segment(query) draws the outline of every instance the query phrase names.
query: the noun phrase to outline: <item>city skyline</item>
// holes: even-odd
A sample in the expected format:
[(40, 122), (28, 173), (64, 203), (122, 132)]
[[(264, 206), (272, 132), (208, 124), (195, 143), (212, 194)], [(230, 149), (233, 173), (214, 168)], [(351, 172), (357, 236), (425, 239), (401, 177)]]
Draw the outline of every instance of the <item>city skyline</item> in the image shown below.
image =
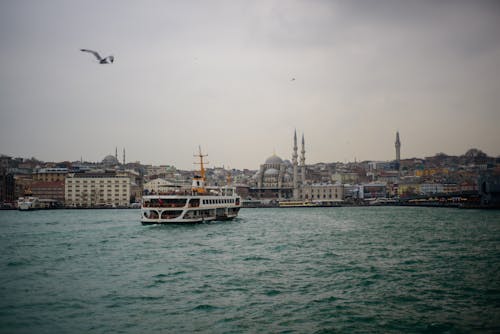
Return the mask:
[[(500, 4), (493, 1), (445, 1), (437, 3), (424, 1), (382, 1), (375, 3), (352, 1), (304, 1), (270, 2), (218, 1), (207, 3), (184, 1), (138, 3), (127, 1), (65, 3), (61, 1), (36, 1), (0, 3), (0, 74), (0, 153), (13, 156), (34, 157), (46, 161), (81, 160), (98, 161), (118, 148), (127, 150), (127, 160), (155, 164), (169, 164), (185, 170), (193, 169), (193, 155), (200, 144), (213, 166), (253, 169), (274, 152), (283, 159), (292, 160), (293, 130), (305, 135), (307, 163), (376, 160), (387, 161), (395, 159), (394, 143), (397, 130), (401, 137), (401, 158), (432, 156), (440, 152), (459, 156), (473, 147), (491, 156), (500, 156), (500, 94)], [(88, 48), (116, 57), (113, 64), (100, 65), (80, 48)]]
[[(61, 164), (74, 163), (78, 166), (79, 163), (88, 164), (94, 164), (98, 166), (109, 165), (105, 168), (112, 169), (124, 165), (134, 165), (139, 164), (143, 166), (154, 166), (152, 167), (168, 166), (173, 167), (178, 170), (187, 171), (199, 171), (198, 162), (193, 162), (193, 167), (183, 168), (179, 167), (174, 164), (155, 164), (145, 161), (129, 161), (124, 158), (123, 150), (121, 156), (117, 154), (118, 147), (115, 147), (115, 153), (107, 155), (101, 159), (95, 160), (86, 160), (82, 158), (75, 160), (66, 159), (58, 160), (45, 160), (38, 157), (29, 157), (17, 155), (7, 155), (0, 152), (0, 157), (5, 157), (9, 159), (21, 159), (21, 161), (40, 161), (43, 165), (48, 164)], [(304, 158), (304, 166), (313, 166), (325, 164), (348, 164), (385, 163), (398, 163), (398, 161), (414, 161), (431, 159), (436, 158), (461, 158), (465, 157), (468, 159), (478, 154), (486, 158), (495, 159), (500, 159), (500, 156), (492, 156), (476, 148), (471, 148), (464, 153), (456, 155), (448, 154), (445, 152), (438, 152), (432, 155), (424, 157), (405, 157), (398, 159), (398, 154), (396, 148), (394, 158), (385, 160), (379, 159), (374, 159), (358, 160), (358, 159), (342, 161), (325, 161), (307, 162)], [(259, 167), (255, 167), (244, 166), (239, 168), (223, 164), (219, 165), (204, 161), (204, 165), (205, 169), (218, 169), (222, 168), (228, 170), (243, 170), (258, 171)], [(274, 152), (270, 155), (266, 156), (266, 160), (277, 157), (293, 165), (293, 155), (291, 159), (280, 156)], [(203, 154), (206, 160), (208, 155)], [(198, 157), (194, 153), (193, 158)], [(40, 169), (45, 169), (45, 167), (40, 167)], [(261, 164), (264, 159), (259, 163)]]

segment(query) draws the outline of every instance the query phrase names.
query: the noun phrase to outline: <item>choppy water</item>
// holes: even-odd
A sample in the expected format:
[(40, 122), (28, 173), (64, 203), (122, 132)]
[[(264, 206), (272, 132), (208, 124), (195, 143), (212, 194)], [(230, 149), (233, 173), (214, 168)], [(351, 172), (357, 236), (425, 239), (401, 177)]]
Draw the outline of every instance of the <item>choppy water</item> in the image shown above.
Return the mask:
[(213, 332), (217, 333), (262, 332), (309, 333), (346, 332), (418, 332), (441, 333), (472, 332), (500, 332), (500, 212), (448, 209), (378, 207), (372, 208), (243, 209), (235, 221), (184, 226), (143, 226), (138, 222), (139, 210), (63, 210), (30, 212), (0, 211), (0, 333), (152, 333)]

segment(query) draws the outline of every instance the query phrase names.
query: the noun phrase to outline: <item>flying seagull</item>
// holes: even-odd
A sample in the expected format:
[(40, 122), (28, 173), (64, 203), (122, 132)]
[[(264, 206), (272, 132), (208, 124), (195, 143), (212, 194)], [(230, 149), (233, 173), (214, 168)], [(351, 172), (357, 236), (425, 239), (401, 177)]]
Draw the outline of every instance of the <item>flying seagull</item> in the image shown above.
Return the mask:
[(92, 50), (86, 49), (80, 49), (80, 51), (84, 52), (88, 52), (92, 54), (96, 57), (100, 64), (109, 64), (114, 62), (114, 56), (111, 55), (104, 58), (101, 57), (98, 52)]

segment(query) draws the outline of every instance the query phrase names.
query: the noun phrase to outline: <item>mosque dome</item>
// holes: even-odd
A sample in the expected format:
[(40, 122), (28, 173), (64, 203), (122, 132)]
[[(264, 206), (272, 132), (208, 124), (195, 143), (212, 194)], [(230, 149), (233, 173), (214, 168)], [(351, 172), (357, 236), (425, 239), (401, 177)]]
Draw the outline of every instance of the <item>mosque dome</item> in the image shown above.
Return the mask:
[(118, 165), (119, 163), (118, 159), (115, 156), (111, 155), (107, 155), (102, 161), (103, 164), (106, 165)]
[(282, 164), (283, 162), (283, 161), (280, 157), (275, 154), (272, 155), (272, 156), (266, 159), (265, 164)]
[(279, 171), (278, 170), (273, 168), (271, 168), (267, 169), (264, 173), (264, 176), (275, 176), (279, 175)]

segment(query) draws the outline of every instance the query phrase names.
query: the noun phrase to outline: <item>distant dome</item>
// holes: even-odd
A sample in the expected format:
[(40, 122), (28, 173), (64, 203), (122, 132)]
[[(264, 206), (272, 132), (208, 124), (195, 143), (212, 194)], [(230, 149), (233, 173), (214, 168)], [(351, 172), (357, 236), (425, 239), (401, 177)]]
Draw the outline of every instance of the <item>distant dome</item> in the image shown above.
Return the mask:
[(270, 168), (268, 169), (264, 172), (265, 177), (266, 176), (270, 176), (279, 175), (279, 171), (278, 170), (273, 168)]
[(118, 165), (119, 163), (118, 159), (115, 156), (111, 155), (107, 155), (102, 161), (103, 164), (108, 165)]
[(282, 164), (283, 162), (283, 161), (280, 157), (275, 154), (274, 154), (270, 157), (266, 159), (265, 164)]

